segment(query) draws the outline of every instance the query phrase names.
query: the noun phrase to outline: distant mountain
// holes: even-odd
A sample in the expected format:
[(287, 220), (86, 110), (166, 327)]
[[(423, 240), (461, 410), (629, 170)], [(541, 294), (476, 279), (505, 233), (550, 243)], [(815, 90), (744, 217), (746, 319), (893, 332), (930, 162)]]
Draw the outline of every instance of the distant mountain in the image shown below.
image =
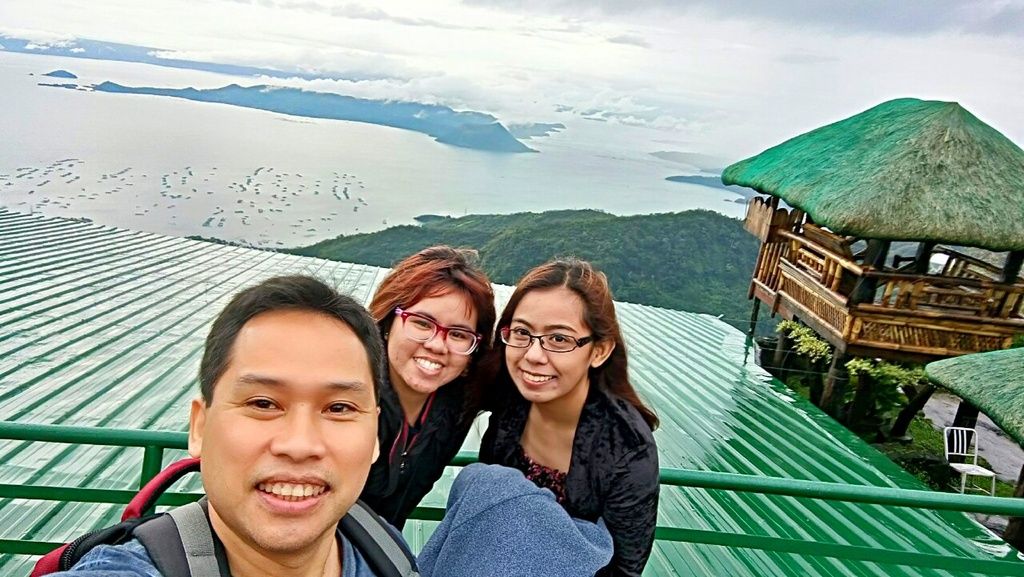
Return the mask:
[(72, 79), (77, 79), (78, 77), (74, 74), (66, 70), (58, 69), (42, 75), (43, 76), (59, 78)]
[(751, 307), (746, 297), (759, 243), (743, 229), (742, 222), (710, 211), (620, 217), (589, 209), (505, 215), (477, 215), (436, 220), (419, 225), (398, 226), (374, 233), (342, 236), (288, 252), (335, 260), (389, 267), (409, 254), (435, 244), (472, 247), (480, 250), (481, 264), (495, 282), (512, 285), (529, 269), (556, 256), (574, 255), (591, 261), (607, 274), (616, 299), (676, 309), (721, 315), (726, 322), (745, 330)]
[(439, 142), (461, 147), (498, 152), (534, 152), (513, 137), (492, 115), (469, 111), (456, 111), (445, 106), (406, 102), (361, 99), (342, 95), (263, 85), (244, 87), (234, 84), (215, 89), (132, 87), (109, 82), (104, 82), (92, 87), (98, 92), (140, 94), (181, 98), (195, 101), (220, 103), (264, 110), (297, 116), (363, 122), (411, 130), (432, 136)]

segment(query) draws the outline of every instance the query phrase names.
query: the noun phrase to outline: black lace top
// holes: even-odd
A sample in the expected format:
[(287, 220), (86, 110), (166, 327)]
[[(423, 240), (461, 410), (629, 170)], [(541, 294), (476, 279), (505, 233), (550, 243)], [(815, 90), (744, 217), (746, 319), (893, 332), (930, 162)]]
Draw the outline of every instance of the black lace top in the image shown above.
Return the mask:
[(524, 473), (525, 477), (539, 487), (551, 490), (554, 494), (558, 503), (565, 503), (565, 484), (567, 473), (536, 463), (527, 454), (521, 446), (514, 467)]

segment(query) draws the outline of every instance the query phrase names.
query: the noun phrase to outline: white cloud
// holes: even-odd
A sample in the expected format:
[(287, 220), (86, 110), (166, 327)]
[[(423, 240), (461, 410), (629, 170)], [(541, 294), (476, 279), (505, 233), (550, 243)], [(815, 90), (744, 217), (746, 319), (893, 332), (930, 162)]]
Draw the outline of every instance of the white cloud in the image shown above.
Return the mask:
[[(1018, 142), (1024, 142), (1024, 74), (1006, 74), (1024, 68), (1024, 38), (998, 30), (1017, 22), (1023, 0), (978, 2), (966, 17), (961, 0), (941, 0), (951, 11), (932, 10), (927, 3), (905, 3), (869, 12), (880, 0), (868, 0), (865, 5), (828, 0), (822, 4), (788, 1), (774, 7), (740, 0), (674, 2), (667, 0), (482, 0), (466, 4), (453, 0), (372, 2), (368, 0), (229, 0), (137, 2), (133, 0), (6, 0), (0, 4), (0, 22), (23, 29), (9, 34), (47, 46), (76, 36), (155, 47), (166, 57), (285, 69), (340, 72), (351, 80), (252, 79), (259, 82), (373, 98), (428, 102), (491, 113), (505, 122), (581, 122), (583, 117), (603, 120), (582, 125), (629, 132), (630, 138), (689, 143), (688, 148), (733, 157), (756, 152), (796, 134), (902, 95), (956, 100)], [(592, 129), (569, 127), (562, 137)]]

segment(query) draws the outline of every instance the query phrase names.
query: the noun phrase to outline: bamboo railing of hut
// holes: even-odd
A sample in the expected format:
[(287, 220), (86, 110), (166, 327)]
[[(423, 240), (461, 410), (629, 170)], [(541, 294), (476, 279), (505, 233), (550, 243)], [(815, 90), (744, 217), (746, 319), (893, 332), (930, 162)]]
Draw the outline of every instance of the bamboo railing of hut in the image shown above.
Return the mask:
[(778, 206), (778, 199), (755, 197), (749, 204), (744, 226), (762, 242), (748, 295), (770, 305), (772, 313), (788, 319), (798, 318), (831, 343), (841, 354), (922, 362), (964, 354), (1009, 348), (1015, 335), (1024, 334), (1024, 280), (1002, 283), (1000, 268), (943, 246), (929, 252), (947, 256), (943, 270), (937, 274), (907, 272), (882, 266), (869, 255), (852, 253), (853, 239), (842, 237), (811, 223), (800, 209), (787, 210)]

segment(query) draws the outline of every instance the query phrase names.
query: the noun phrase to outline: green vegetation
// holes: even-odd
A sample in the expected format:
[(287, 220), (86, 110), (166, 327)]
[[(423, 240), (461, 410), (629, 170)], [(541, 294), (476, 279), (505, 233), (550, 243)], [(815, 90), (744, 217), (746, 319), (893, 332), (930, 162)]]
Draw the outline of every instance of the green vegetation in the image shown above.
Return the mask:
[(496, 283), (513, 284), (529, 269), (556, 256), (576, 256), (590, 261), (607, 274), (617, 300), (723, 316), (723, 320), (745, 331), (751, 307), (747, 292), (758, 249), (757, 240), (743, 230), (742, 222), (708, 210), (622, 217), (592, 210), (564, 211), (503, 215), (476, 215), (427, 222), (419, 226), (400, 226), (373, 233), (340, 237), (288, 252), (322, 258), (389, 267), (402, 258), (433, 244), (473, 247), (480, 251), (482, 266)]
[[(914, 439), (910, 444), (894, 441), (875, 444), (874, 446), (896, 463), (935, 490), (954, 492), (959, 490), (960, 478), (945, 461), (942, 433), (928, 418), (919, 415), (911, 423), (907, 433)], [(1015, 487), (1012, 483), (996, 480), (996, 496), (1012, 498)], [(991, 469), (991, 465), (981, 456), (977, 464)], [(976, 478), (968, 482), (977, 482)]]
[[(913, 418), (906, 433), (912, 441), (888, 438), (888, 431), (895, 417), (908, 401), (907, 395), (928, 382), (923, 366), (856, 357), (845, 363), (850, 381), (836, 390), (838, 398), (831, 408), (836, 419), (866, 442), (871, 443), (894, 462), (936, 491), (958, 491), (960, 478), (949, 466), (945, 459), (942, 431), (921, 413)], [(775, 331), (789, 339), (791, 355), (786, 358), (782, 367), (772, 367), (773, 373), (795, 391), (818, 405), (828, 365), (834, 352), (831, 346), (805, 325), (792, 321), (781, 321)], [(996, 495), (1010, 497), (1015, 489), (1013, 484), (996, 480)], [(979, 464), (992, 469), (983, 457), (979, 457)]]

